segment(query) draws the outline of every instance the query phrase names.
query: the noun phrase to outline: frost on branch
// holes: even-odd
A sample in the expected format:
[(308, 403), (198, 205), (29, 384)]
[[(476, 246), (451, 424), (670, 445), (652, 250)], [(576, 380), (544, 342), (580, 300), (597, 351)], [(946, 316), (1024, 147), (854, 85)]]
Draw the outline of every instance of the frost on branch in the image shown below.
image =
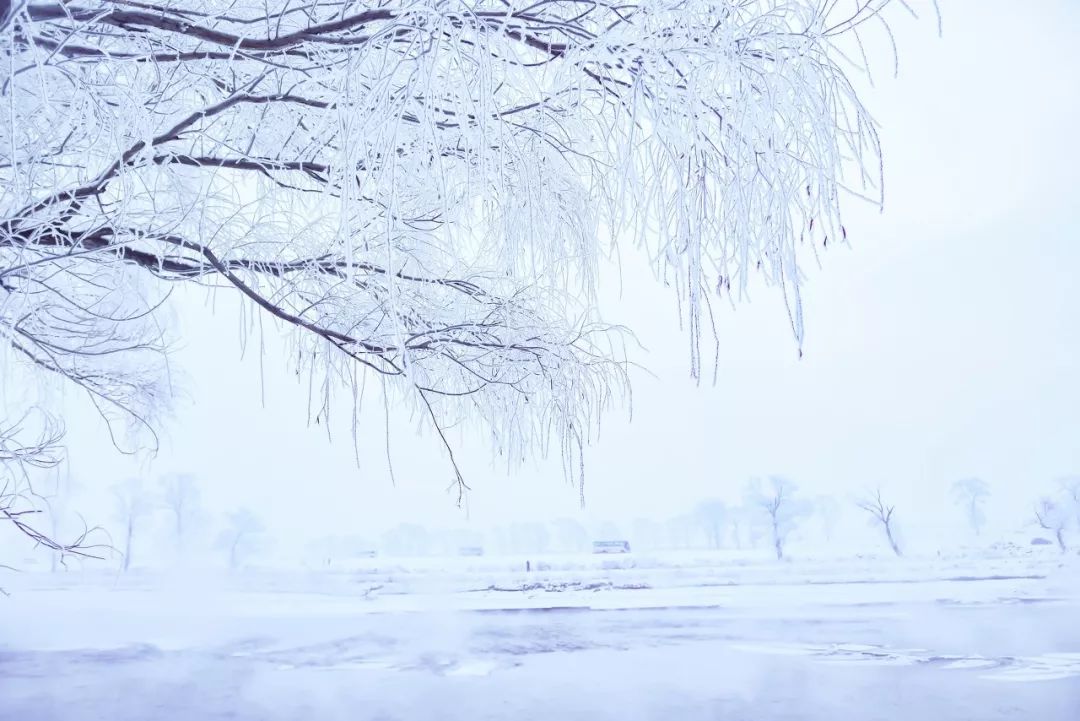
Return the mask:
[(799, 263), (829, 241), (844, 241), (839, 202), (842, 192), (873, 193), (879, 165), (878, 138), (845, 73), (861, 69), (861, 33), (875, 27), (889, 33), (881, 12), (889, 2), (662, 0), (638, 3), (403, 0), (384, 3), (179, 0), (162, 4), (103, 0), (19, 3), (0, 20), (5, 57), (0, 148), (0, 328), (16, 354), (83, 387), (109, 412), (146, 422), (167, 396), (159, 305), (170, 282), (232, 288), (260, 311), (295, 329), (300, 363), (327, 376), (355, 382), (357, 369), (384, 377), (440, 430), (459, 420), (478, 420), (492, 432), (498, 449), (514, 457), (558, 442), (566, 460), (594, 434), (601, 409), (625, 391), (620, 333), (598, 323), (594, 292), (603, 234), (641, 250), (665, 281), (674, 280), (690, 323), (692, 371), (702, 373), (700, 342), (713, 296), (741, 297), (755, 273), (784, 291), (796, 340), (803, 341)]
[[(62, 429), (40, 410), (31, 410), (18, 419), (0, 422), (0, 532), (13, 531), (16, 536), (35, 546), (51, 551), (62, 564), (68, 556), (101, 558), (96, 554), (104, 548), (89, 541), (93, 529), (85, 529), (74, 537), (62, 538), (43, 529), (42, 515), (48, 512), (46, 500), (35, 491), (31, 480), (33, 472), (56, 467), (61, 463), (63, 456), (59, 443), (62, 437)], [(0, 568), (10, 568), (0, 563)]]

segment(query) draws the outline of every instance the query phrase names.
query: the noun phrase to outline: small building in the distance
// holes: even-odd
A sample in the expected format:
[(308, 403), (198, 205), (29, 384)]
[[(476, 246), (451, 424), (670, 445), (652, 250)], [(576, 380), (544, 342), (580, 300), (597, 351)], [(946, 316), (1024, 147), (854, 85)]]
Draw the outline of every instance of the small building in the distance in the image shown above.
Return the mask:
[(630, 553), (631, 550), (629, 542), (625, 540), (610, 540), (606, 541), (594, 541), (592, 545), (592, 552), (595, 554), (624, 553)]

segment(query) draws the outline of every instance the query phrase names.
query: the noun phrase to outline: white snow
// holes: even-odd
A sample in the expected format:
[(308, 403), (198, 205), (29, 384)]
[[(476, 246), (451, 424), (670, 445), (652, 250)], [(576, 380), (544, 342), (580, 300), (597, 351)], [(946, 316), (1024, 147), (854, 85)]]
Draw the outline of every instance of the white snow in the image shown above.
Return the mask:
[[(356, 718), (428, 719), (435, 710), (446, 717), (607, 718), (712, 718), (710, 709), (750, 714), (786, 701), (804, 709), (810, 698), (823, 710), (841, 702), (885, 704), (874, 718), (1000, 719), (1038, 716), (1044, 721), (1073, 720), (1080, 687), (1080, 584), (1060, 556), (1046, 555), (1020, 557), (894, 560), (864, 559), (776, 562), (626, 558), (622, 568), (601, 568), (589, 557), (562, 559), (560, 571), (518, 573), (512, 560), (410, 564), (333, 574), (266, 571), (232, 577), (76, 574), (23, 574), (0, 611), (0, 695), (9, 701), (0, 717), (63, 719), (63, 709), (95, 707), (96, 718), (138, 718), (167, 702), (176, 705), (176, 719), (230, 714), (238, 718), (342, 718), (348, 704), (378, 702)], [(563, 711), (537, 715), (536, 696), (542, 689), (545, 707)], [(200, 691), (176, 698), (177, 679)], [(306, 699), (302, 707), (280, 695), (294, 692)], [(610, 693), (607, 705), (581, 700)], [(863, 718), (838, 712), (821, 718)], [(436, 700), (421, 705), (420, 693)]]

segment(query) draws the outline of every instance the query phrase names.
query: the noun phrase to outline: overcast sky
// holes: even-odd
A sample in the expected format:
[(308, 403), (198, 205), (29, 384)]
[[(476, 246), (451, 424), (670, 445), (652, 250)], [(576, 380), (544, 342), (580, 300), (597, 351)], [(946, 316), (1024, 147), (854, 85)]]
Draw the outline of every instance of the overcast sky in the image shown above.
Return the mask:
[[(604, 307), (607, 320), (631, 325), (650, 352), (637, 356), (657, 377), (637, 377), (633, 421), (612, 413), (599, 444), (588, 451), (587, 508), (583, 513), (557, 462), (508, 472), (491, 465), (485, 444), (462, 439), (460, 459), (474, 489), (469, 501), (471, 523), (483, 526), (516, 518), (666, 516), (683, 511), (705, 495), (736, 498), (747, 477), (780, 472), (811, 493), (842, 493), (880, 483), (892, 491), (901, 506), (931, 518), (948, 512), (947, 483), (975, 474), (994, 484), (1002, 517), (1059, 475), (1080, 471), (1080, 300), (1075, 279), (1080, 261), (1080, 65), (1075, 54), (1080, 35), (1080, 6), (1072, 0), (945, 0), (943, 38), (931, 18), (896, 25), (901, 52), (900, 77), (892, 80), (888, 56), (878, 63), (877, 87), (863, 97), (880, 124), (886, 163), (886, 212), (848, 204), (846, 224), (852, 248), (829, 248), (821, 269), (807, 267), (805, 356), (799, 360), (779, 295), (758, 291), (750, 304), (720, 311), (721, 363), (718, 383), (697, 388), (689, 378), (687, 338), (678, 331), (674, 299), (653, 281), (642, 259), (624, 254), (624, 296)], [(451, 477), (440, 448), (429, 433), (418, 439), (409, 420), (393, 413), (390, 442), (397, 486), (388, 473), (382, 406), (369, 405), (360, 427), (358, 468), (346, 418), (339, 418), (332, 444), (321, 427), (307, 427), (307, 386), (299, 387), (272, 346), (265, 360), (265, 407), (256, 351), (241, 360), (237, 316), (220, 303), (214, 315), (198, 300), (182, 308), (184, 339), (172, 362), (185, 376), (185, 399), (164, 429), (162, 452), (148, 465), (114, 453), (99, 421), (73, 401), (68, 424), (73, 476), (94, 489), (129, 475), (187, 471), (200, 476), (206, 498), (220, 510), (248, 504), (281, 533), (374, 531), (404, 520), (444, 525), (466, 520), (445, 490)]]

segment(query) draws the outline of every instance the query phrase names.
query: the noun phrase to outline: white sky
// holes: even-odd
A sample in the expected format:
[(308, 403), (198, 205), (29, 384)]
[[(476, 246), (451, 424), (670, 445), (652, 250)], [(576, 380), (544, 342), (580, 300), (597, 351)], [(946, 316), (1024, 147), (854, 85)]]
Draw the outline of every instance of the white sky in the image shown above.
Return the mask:
[[(901, 53), (900, 78), (892, 80), (888, 56), (878, 63), (877, 87), (863, 97), (882, 127), (887, 185), (885, 213), (849, 204), (846, 223), (852, 247), (829, 249), (821, 270), (808, 267), (806, 356), (799, 361), (779, 296), (759, 291), (752, 303), (719, 312), (722, 354), (719, 383), (698, 388), (688, 379), (688, 341), (678, 332), (674, 299), (653, 282), (641, 259), (624, 252), (625, 296), (605, 309), (607, 320), (631, 325), (651, 352), (638, 357), (658, 378), (637, 378), (633, 422), (613, 413), (600, 443), (588, 452), (587, 510), (583, 513), (557, 462), (512, 473), (491, 466), (485, 445), (465, 439), (458, 454), (474, 490), (470, 499), (470, 522), (483, 526), (510, 519), (663, 517), (683, 512), (704, 496), (736, 497), (749, 476), (784, 473), (810, 493), (843, 493), (881, 482), (906, 509), (931, 517), (951, 514), (946, 485), (957, 478), (978, 474), (994, 485), (1002, 518), (1059, 475), (1080, 471), (1080, 304), (1075, 277), (1080, 259), (1080, 60), (1080, 5), (1072, 0), (943, 0), (944, 36), (938, 39), (933, 18), (896, 24)], [(266, 404), (262, 407), (258, 353), (241, 360), (237, 316), (220, 303), (215, 315), (193, 302), (181, 311), (186, 343), (172, 359), (185, 376), (186, 398), (164, 430), (162, 451), (148, 467), (114, 452), (98, 419), (74, 407), (68, 422), (72, 475), (89, 488), (103, 488), (131, 474), (189, 471), (201, 477), (204, 496), (218, 509), (249, 505), (280, 534), (376, 533), (403, 520), (442, 525), (465, 522), (445, 489), (451, 476), (433, 436), (415, 437), (412, 423), (394, 414), (390, 444), (398, 485), (392, 486), (387, 468), (381, 404), (368, 405), (362, 425), (357, 469), (346, 418), (338, 418), (332, 444), (321, 427), (307, 428), (307, 394), (272, 352), (265, 358)]]

